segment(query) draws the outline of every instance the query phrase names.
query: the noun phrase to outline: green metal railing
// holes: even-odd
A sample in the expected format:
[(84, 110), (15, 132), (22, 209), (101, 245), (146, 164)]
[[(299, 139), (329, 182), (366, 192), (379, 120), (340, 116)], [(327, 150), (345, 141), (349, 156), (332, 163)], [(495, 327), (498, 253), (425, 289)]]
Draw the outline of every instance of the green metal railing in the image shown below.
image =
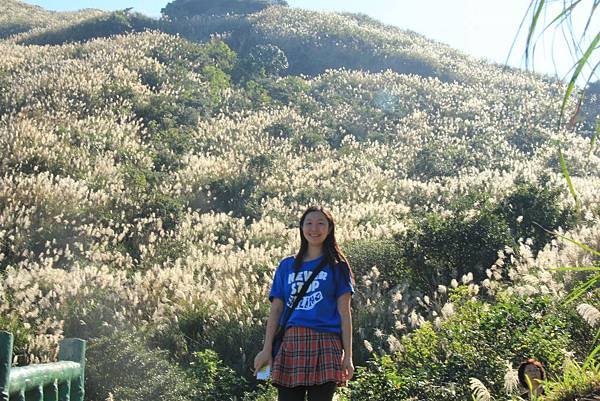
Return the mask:
[(85, 351), (86, 346), (85, 341), (78, 339), (65, 339), (60, 343), (59, 354), (59, 362), (33, 365), (11, 368), (13, 341), (13, 337), (11, 333), (4, 331), (0, 331), (0, 401), (84, 401), (84, 393)]

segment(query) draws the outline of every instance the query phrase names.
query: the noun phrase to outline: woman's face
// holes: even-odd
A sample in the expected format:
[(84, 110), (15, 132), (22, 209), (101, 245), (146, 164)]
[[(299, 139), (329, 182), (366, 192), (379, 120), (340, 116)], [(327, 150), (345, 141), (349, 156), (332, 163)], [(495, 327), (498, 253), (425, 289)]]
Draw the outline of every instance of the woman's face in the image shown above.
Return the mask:
[(325, 215), (319, 211), (314, 211), (307, 214), (302, 225), (302, 231), (304, 236), (310, 245), (317, 246), (321, 246), (324, 242), (330, 230), (329, 223)]
[(536, 366), (532, 364), (527, 364), (524, 370), (524, 375), (528, 376), (531, 382), (533, 388), (535, 388), (540, 384), (538, 380), (542, 379), (541, 371), (540, 371), (539, 367)]

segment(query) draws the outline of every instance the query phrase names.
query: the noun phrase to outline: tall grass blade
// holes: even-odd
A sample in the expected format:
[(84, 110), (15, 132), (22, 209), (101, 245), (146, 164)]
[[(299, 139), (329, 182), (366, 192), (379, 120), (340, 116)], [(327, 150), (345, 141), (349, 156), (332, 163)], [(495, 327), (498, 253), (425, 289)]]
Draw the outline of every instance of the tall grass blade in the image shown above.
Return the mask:
[(575, 84), (584, 66), (586, 65), (592, 54), (600, 42), (600, 31), (595, 37), (588, 47), (586, 51), (578, 61), (574, 72), (567, 87), (563, 100), (561, 107), (561, 111), (559, 119), (559, 128), (560, 128), (564, 115), (567, 103), (575, 87)]
[(514, 37), (510, 47), (508, 53), (505, 63), (505, 65), (509, 65), (509, 60), (519, 35), (520, 34), (524, 24), (534, 3), (532, 0), (529, 5), (519, 25), (517, 32)]
[(579, 214), (580, 210), (580, 203), (576, 193), (565, 162), (563, 153), (561, 148), (559, 148), (559, 153), (560, 163), (563, 175), (565, 178), (567, 182), (568, 188), (571, 194), (575, 201), (577, 213)]
[(562, 272), (583, 272), (600, 271), (600, 267), (592, 266), (588, 267), (564, 267), (547, 269), (551, 271)]
[(571, 238), (555, 233), (557, 236), (568, 241), (589, 252), (596, 256), (600, 256), (600, 251), (594, 250), (594, 249)]
[(574, 2), (568, 7), (563, 9), (563, 11), (556, 16), (549, 24), (548, 23), (545, 29), (546, 29), (556, 23), (558, 20), (567, 18), (567, 17), (572, 11), (582, 0), (578, 0)]
[[(591, 345), (596, 344), (596, 343), (600, 337), (600, 328), (597, 329), (599, 330), (597, 330), (594, 338)], [(592, 351), (590, 353), (594, 351), (592, 349)]]
[[(547, 229), (538, 223), (534, 221), (533, 220), (533, 224), (534, 224), (543, 230), (548, 233), (556, 236), (574, 244), (583, 249), (597, 256), (600, 256), (600, 251), (595, 250), (592, 248), (573, 239), (565, 236), (555, 231), (551, 231)], [(586, 267), (582, 268), (578, 268), (581, 269), (589, 269)]]
[(600, 350), (600, 345), (599, 345), (595, 347), (586, 358), (583, 365), (583, 369), (586, 370), (590, 365), (590, 364), (594, 363), (594, 360), (596, 356)]
[(534, 7), (534, 11), (531, 24), (530, 24), (526, 42), (525, 57), (526, 65), (529, 65), (529, 49), (531, 48), (532, 38), (538, 23), (539, 18), (541, 13), (544, 8), (545, 4), (545, 0), (536, 0), (532, 3), (538, 5)]
[(580, 284), (566, 297), (564, 301), (564, 305), (568, 305), (578, 299), (592, 287), (597, 284), (600, 280), (600, 274), (596, 274), (585, 282)]
[(600, 2), (596, 1), (595, 0), (590, 11), (586, 24), (582, 33), (582, 39), (586, 32), (588, 31), (589, 27), (597, 8), (600, 4)]
[(580, 113), (581, 109), (584, 99), (584, 93), (582, 92), (577, 103), (575, 110), (572, 115), (567, 125), (568, 129), (572, 130), (575, 129), (575, 126), (577, 122), (578, 117)]

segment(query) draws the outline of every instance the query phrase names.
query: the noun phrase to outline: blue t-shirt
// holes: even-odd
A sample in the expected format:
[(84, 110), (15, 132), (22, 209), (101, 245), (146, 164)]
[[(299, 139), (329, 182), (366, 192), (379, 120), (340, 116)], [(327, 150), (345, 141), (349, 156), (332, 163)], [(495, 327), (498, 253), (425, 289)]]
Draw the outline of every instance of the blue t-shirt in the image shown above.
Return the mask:
[[(333, 268), (329, 265), (325, 266), (311, 284), (305, 295), (291, 315), (285, 327), (305, 327), (321, 332), (341, 333), (341, 318), (337, 306), (337, 299), (346, 292), (354, 293), (350, 277), (349, 270), (346, 265), (342, 263)], [(287, 306), (281, 316), (280, 324), (285, 314), (285, 310), (292, 307), (294, 296), (301, 290), (304, 283), (311, 276), (312, 272), (320, 263), (323, 256), (302, 263), (297, 274), (294, 267), (295, 256), (290, 256), (281, 261), (276, 271), (269, 297), (270, 302), (275, 298), (281, 298)]]

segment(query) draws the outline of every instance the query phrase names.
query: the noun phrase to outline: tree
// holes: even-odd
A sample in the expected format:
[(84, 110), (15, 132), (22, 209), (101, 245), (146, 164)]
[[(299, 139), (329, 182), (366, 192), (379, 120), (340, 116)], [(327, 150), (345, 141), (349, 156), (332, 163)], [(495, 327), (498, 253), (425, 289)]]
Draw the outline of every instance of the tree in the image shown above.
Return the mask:
[(247, 55), (239, 60), (233, 71), (233, 76), (236, 81), (248, 81), (254, 79), (279, 76), (282, 71), (287, 69), (289, 65), (288, 60), (284, 52), (277, 46), (270, 44), (258, 45), (251, 48)]

